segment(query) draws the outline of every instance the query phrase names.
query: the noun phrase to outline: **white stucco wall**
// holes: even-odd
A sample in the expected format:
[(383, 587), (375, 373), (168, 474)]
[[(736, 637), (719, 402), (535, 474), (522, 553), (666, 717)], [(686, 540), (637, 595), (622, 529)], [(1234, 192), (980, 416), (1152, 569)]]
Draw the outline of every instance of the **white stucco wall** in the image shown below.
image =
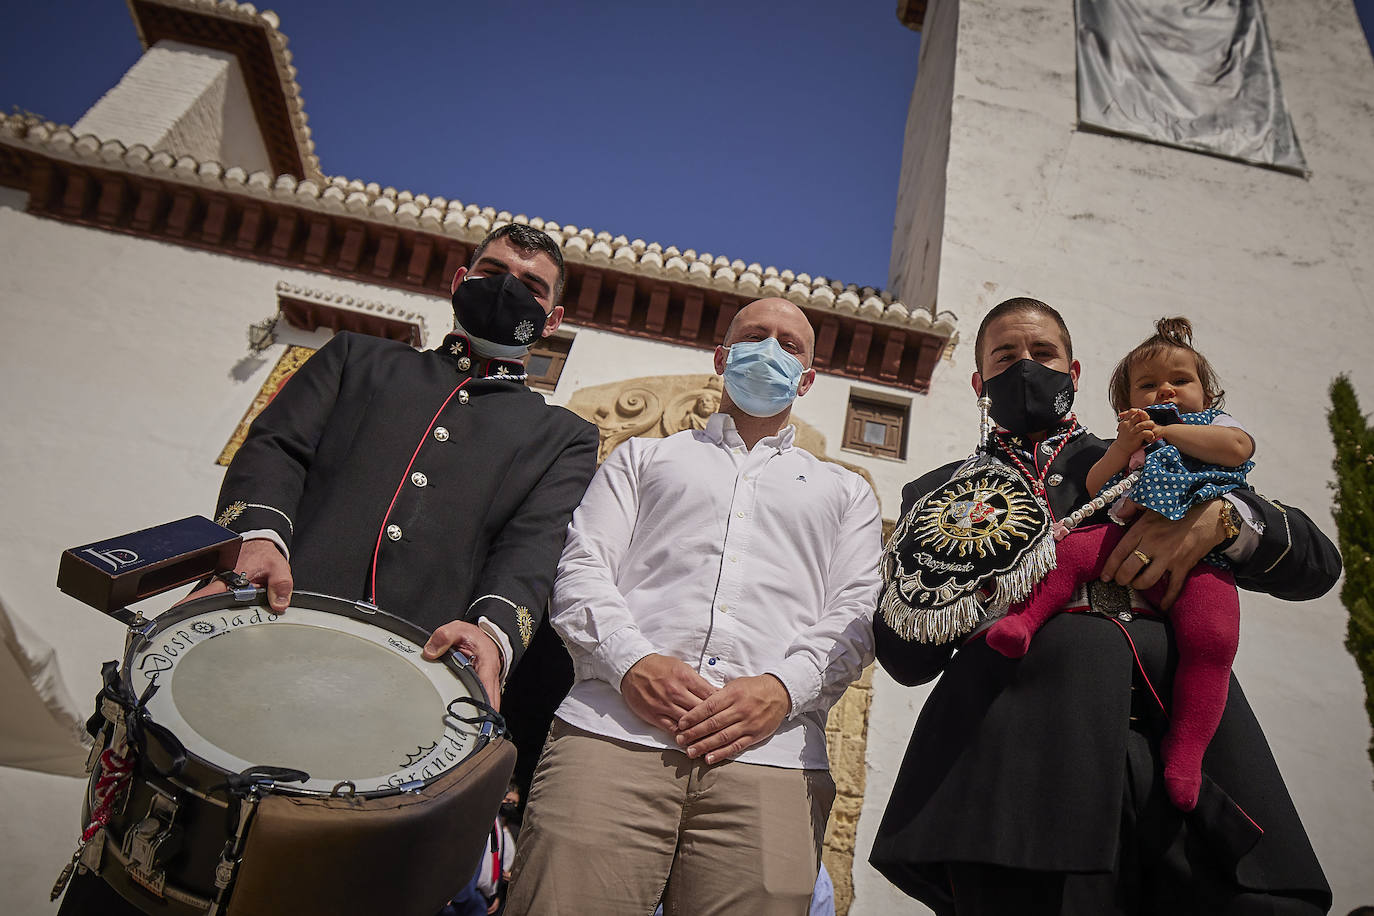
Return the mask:
[(126, 147), (141, 143), (148, 148), (244, 168), (247, 172), (272, 171), (238, 61), (233, 54), (165, 39), (148, 49), (124, 77), (72, 126), (76, 135), (92, 134), (102, 140), (119, 139)]
[[(1328, 385), (1337, 372), (1348, 372), (1367, 409), (1374, 407), (1374, 370), (1366, 354), (1374, 325), (1374, 132), (1374, 62), (1348, 0), (1267, 0), (1265, 6), (1283, 89), (1313, 176), (1308, 180), (1206, 156), (1076, 131), (1074, 26), (1071, 2), (1037, 0), (1012, 6), (992, 0), (962, 0), (960, 7), (937, 305), (958, 314), (962, 340), (952, 364), (942, 364), (916, 425), (926, 422), (942, 431), (913, 450), (912, 473), (954, 458), (972, 445), (972, 346), (977, 322), (992, 305), (1015, 294), (1039, 297), (1063, 311), (1084, 369), (1077, 412), (1091, 428), (1108, 433), (1113, 426), (1104, 391), (1110, 368), (1163, 315), (1183, 314), (1194, 320), (1197, 343), (1221, 373), (1229, 408), (1256, 437), (1259, 447), (1252, 482), (1259, 490), (1305, 509), (1335, 538), (1329, 512), (1332, 447), (1325, 421)], [(1347, 614), (1334, 593), (1301, 605), (1245, 594), (1238, 674), (1267, 735), (1335, 893), (1335, 914), (1374, 901), (1374, 797), (1362, 684), (1343, 643)], [(868, 850), (924, 691), (906, 690), (878, 676), (870, 728), (868, 792), (859, 836), (860, 859)], [(920, 911), (870, 869), (856, 868), (856, 914)], [(939, 21), (951, 0), (935, 0), (926, 22)], [(908, 277), (892, 291), (905, 299), (917, 281)]]

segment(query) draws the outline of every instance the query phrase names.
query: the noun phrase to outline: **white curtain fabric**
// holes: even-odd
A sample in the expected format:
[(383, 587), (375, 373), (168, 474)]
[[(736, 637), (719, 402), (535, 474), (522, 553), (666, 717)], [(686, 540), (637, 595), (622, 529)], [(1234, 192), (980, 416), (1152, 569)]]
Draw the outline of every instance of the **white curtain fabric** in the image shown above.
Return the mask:
[(11, 614), (4, 598), (0, 596), (0, 691), (6, 701), (0, 705), (0, 766), (17, 767), (60, 775), (83, 776), (90, 741), (84, 730), (85, 715), (73, 701), (64, 685), (54, 649), (39, 639), (17, 614)]

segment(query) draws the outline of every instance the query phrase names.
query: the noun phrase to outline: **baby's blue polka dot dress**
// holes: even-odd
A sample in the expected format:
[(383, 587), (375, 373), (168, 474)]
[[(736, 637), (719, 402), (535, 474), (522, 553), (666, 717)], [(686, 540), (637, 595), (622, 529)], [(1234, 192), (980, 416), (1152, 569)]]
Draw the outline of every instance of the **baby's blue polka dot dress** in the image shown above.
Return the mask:
[[(1246, 475), (1254, 466), (1253, 460), (1235, 468), (1208, 464), (1181, 453), (1177, 447), (1162, 440), (1147, 446), (1140, 480), (1125, 497), (1174, 521), (1183, 517), (1189, 509), (1200, 503), (1212, 500), (1232, 490), (1247, 486)], [(1180, 421), (1192, 425), (1211, 425), (1217, 416), (1223, 415), (1224, 411), (1213, 408), (1199, 412), (1179, 414)], [(1126, 475), (1124, 471), (1112, 478), (1106, 486), (1111, 486)]]

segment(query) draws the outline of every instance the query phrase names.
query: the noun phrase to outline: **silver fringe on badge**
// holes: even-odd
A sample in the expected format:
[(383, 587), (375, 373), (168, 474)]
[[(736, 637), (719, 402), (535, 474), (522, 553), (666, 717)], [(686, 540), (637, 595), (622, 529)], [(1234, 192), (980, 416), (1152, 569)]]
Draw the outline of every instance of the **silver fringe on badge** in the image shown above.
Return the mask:
[[(1055, 540), (1048, 531), (1048, 520), (1043, 504), (1025, 484), (1024, 478), (995, 459), (994, 426), (990, 417), (990, 400), (985, 396), (978, 399), (980, 415), (978, 449), (945, 484), (925, 495), (899, 523), (884, 549), (883, 568), (885, 587), (877, 609), (887, 624), (903, 639), (939, 645), (961, 637), (987, 621), (1004, 615), (1010, 605), (1022, 601), (1056, 564)], [(1010, 522), (1015, 506), (1035, 506), (1029, 515), (1039, 519), (1034, 525), (1020, 525), (1013, 537), (1026, 540), (1024, 546), (1013, 549), (1005, 536), (975, 546), (979, 557), (1010, 549), (1014, 566), (1001, 565), (978, 573), (977, 559), (965, 564), (972, 572), (960, 578), (957, 573), (966, 553), (935, 555), (941, 549), (924, 545), (950, 541), (941, 538), (935, 518), (942, 518), (962, 485), (964, 497), (972, 490), (984, 494), (999, 489), (999, 478)], [(899, 547), (910, 539), (919, 548), (912, 569), (904, 568)], [(1019, 519), (1024, 523), (1028, 513), (1022, 512)]]
[[(932, 644), (942, 644), (963, 636), (986, 622), (1004, 616), (1010, 606), (1024, 599), (1056, 565), (1055, 540), (1051, 537), (1043, 537), (1023, 553), (1017, 568), (994, 578), (992, 594), (985, 596), (973, 593), (933, 608), (917, 608), (910, 603), (910, 597), (922, 588), (920, 569), (909, 575), (896, 575), (889, 560), (885, 559), (884, 570), (886, 583), (878, 609), (885, 622), (903, 639)], [(894, 532), (885, 550), (885, 556), (895, 547), (898, 531)], [(936, 589), (936, 600), (943, 596)]]
[(1010, 606), (1024, 600), (1057, 564), (1056, 542), (1077, 524), (1130, 490), (1142, 475), (1138, 469), (1058, 523), (1040, 526), (1015, 556), (1014, 565), (973, 574), (961, 580), (947, 572), (964, 556), (939, 558), (922, 549), (910, 571), (903, 566), (899, 546), (915, 535), (918, 547), (939, 539), (932, 535), (932, 510), (938, 515), (951, 501), (947, 495), (941, 503), (939, 495), (971, 486), (984, 493), (997, 488), (996, 479), (1003, 471), (988, 469), (992, 463), (1010, 473), (1017, 482), (1011, 490), (1021, 492), (1017, 499), (1033, 501), (1049, 518), (1042, 499), (1024, 486), (1024, 478), (996, 460), (989, 398), (979, 397), (980, 420), (978, 449), (946, 483), (925, 495), (897, 526), (884, 548), (882, 569), (885, 585), (877, 611), (900, 638), (929, 644), (943, 644), (962, 637), (985, 623), (1005, 615)]

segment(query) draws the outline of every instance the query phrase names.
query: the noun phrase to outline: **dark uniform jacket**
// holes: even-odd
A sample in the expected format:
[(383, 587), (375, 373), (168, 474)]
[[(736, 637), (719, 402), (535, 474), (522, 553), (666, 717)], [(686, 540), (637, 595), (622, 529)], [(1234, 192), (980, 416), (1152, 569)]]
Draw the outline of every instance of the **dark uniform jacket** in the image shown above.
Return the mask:
[(517, 362), (478, 359), (462, 336), (451, 333), (440, 348), (420, 353), (401, 343), (341, 331), (301, 367), (255, 421), (227, 471), (219, 499), (220, 522), (237, 531), (272, 529), (288, 547), (295, 587), (351, 599), (364, 599), (429, 631), (452, 620), (487, 617), (508, 635), (515, 665), (544, 614), (568, 522), (594, 472), (598, 438), (595, 428), (565, 409), (551, 406), (520, 382), (525, 369)]
[[(1156, 754), (1163, 721), (1136, 668), (1136, 656), (1167, 707), (1176, 657), (1171, 629), (1160, 618), (1126, 613), (1119, 616), (1077, 613), (1055, 616), (1034, 638), (1029, 654), (1018, 661), (1001, 656), (977, 634), (956, 651), (953, 644), (929, 645), (903, 640), (877, 615), (874, 626), (877, 659), (887, 672), (906, 686), (924, 683), (943, 673), (921, 711), (871, 853), (870, 862), (897, 886), (943, 914), (952, 903), (942, 862), (968, 862), (1056, 872), (1113, 872), (1150, 853), (1135, 846), (1136, 817), (1147, 808), (1144, 796), (1163, 797)], [(1282, 891), (1329, 908), (1330, 891), (1258, 723), (1233, 676), (1224, 717), (1204, 759), (1204, 784), (1197, 811), (1185, 817), (1164, 803), (1148, 807), (1167, 822), (1153, 825), (1160, 842), (1217, 864), (1219, 881), (1244, 889)], [(1339, 552), (1304, 514), (1246, 491), (1236, 491), (1263, 524), (1264, 532), (1251, 558), (1234, 569), (1239, 586), (1294, 601), (1319, 596), (1333, 585), (1340, 572)], [(1108, 444), (1084, 432), (1071, 440), (1047, 470), (1048, 499), (1060, 519), (1087, 501), (1086, 475)], [(903, 490), (903, 517), (920, 497), (947, 481), (962, 463), (956, 461), (909, 483)]]

